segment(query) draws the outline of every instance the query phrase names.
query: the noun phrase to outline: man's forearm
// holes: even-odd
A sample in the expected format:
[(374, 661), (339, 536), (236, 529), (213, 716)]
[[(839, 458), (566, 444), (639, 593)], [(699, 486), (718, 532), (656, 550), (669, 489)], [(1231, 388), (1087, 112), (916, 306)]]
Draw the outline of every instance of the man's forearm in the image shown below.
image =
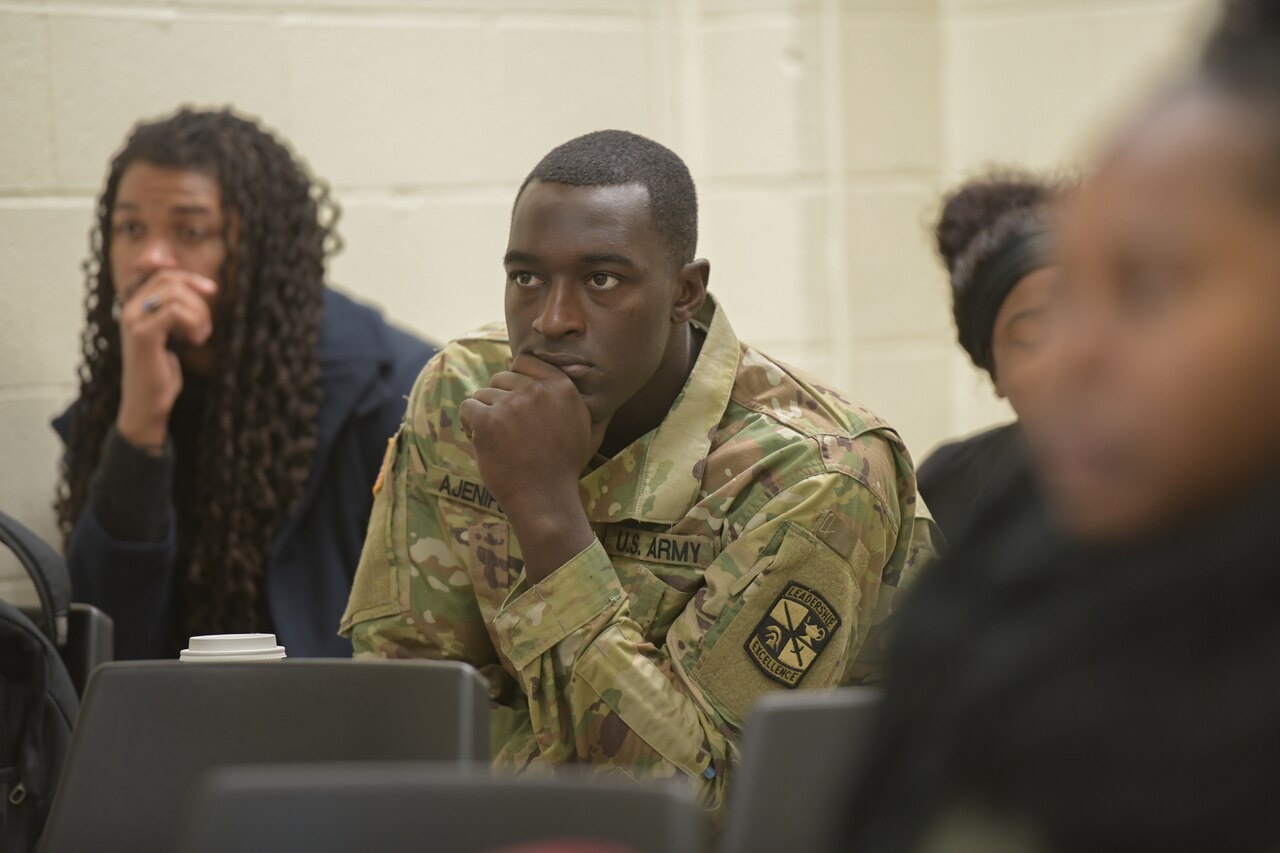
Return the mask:
[(595, 536), (582, 505), (576, 481), (570, 489), (567, 485), (525, 496), (513, 503), (503, 505), (519, 542), (524, 561), (526, 579), (532, 584), (538, 583), (591, 544)]

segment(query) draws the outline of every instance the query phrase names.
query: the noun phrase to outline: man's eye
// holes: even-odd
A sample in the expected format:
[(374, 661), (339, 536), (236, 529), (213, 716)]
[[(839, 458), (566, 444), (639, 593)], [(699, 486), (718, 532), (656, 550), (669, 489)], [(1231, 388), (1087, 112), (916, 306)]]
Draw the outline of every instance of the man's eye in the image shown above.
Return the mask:
[(533, 288), (541, 285), (544, 282), (539, 277), (531, 273), (525, 272), (517, 272), (509, 274), (509, 279), (518, 286), (524, 288)]
[(602, 290), (608, 290), (614, 288), (620, 283), (620, 279), (613, 275), (605, 273), (596, 273), (591, 276), (589, 280), (590, 285), (593, 289)]

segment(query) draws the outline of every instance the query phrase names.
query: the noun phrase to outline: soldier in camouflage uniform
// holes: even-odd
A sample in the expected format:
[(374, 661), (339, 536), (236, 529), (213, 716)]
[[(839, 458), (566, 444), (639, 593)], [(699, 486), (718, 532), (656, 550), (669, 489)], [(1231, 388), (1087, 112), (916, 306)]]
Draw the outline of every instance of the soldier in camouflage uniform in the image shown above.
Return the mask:
[(577, 762), (634, 776), (687, 776), (701, 781), (711, 805), (722, 803), (747, 711), (764, 692), (859, 683), (874, 674), (879, 632), (902, 582), (931, 548), (931, 529), (917, 500), (911, 460), (897, 435), (879, 418), (818, 383), (739, 342), (722, 307), (706, 294), (709, 264), (693, 259), (697, 206), (688, 170), (675, 154), (642, 137), (609, 130), (565, 143), (539, 163), (516, 198), (507, 257), (506, 324), (454, 340), (422, 372), (380, 478), (370, 530), (342, 629), (352, 637), (358, 656), (448, 659), (469, 662), (488, 677), (495, 706), (494, 763), (518, 770)]

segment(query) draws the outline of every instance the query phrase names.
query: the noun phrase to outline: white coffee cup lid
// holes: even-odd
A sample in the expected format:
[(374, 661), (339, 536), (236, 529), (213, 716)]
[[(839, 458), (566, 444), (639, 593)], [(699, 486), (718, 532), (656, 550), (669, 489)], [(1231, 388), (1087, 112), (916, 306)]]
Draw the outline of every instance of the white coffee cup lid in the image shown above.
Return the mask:
[(228, 634), (195, 636), (190, 638), (189, 647), (180, 653), (180, 660), (222, 661), (227, 662), (280, 659), (286, 657), (284, 648), (278, 645), (275, 634)]

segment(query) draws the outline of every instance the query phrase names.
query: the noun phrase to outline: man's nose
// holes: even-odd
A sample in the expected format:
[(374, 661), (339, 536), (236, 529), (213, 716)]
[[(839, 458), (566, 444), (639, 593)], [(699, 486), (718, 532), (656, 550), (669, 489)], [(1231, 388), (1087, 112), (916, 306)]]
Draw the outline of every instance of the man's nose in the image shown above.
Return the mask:
[(585, 329), (585, 325), (580, 291), (573, 282), (557, 281), (547, 285), (545, 300), (538, 316), (533, 323), (533, 329), (547, 339), (558, 339), (574, 333), (581, 334)]

